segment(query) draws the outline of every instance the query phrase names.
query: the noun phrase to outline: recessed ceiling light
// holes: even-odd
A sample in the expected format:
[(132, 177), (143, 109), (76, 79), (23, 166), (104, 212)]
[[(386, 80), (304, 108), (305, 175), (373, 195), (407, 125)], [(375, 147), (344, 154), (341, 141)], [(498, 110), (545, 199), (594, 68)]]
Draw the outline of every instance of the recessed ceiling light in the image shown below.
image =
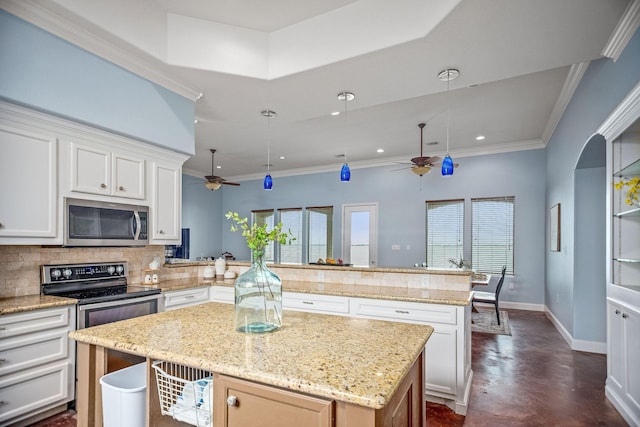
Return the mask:
[(194, 123), (198, 124), (197, 123), (200, 121), (198, 119), (194, 119)]
[(481, 135), (478, 135), (476, 138), (476, 140), (480, 141), (485, 139), (485, 136)]
[(340, 114), (340, 113), (339, 111), (335, 111), (331, 113), (332, 116), (336, 116)]
[(282, 160), (286, 159), (285, 158), (285, 156), (280, 156), (279, 158)]
[(378, 150), (377, 148), (377, 153), (383, 153), (384, 151), (384, 149), (380, 148)]

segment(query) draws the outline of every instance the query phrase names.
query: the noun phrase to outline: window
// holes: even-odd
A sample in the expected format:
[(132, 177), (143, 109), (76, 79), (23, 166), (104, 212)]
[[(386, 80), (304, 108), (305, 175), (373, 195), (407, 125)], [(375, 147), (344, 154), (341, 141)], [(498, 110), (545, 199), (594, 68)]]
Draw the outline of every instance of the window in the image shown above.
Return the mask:
[[(274, 225), (274, 221), (275, 217), (273, 210), (261, 210), (259, 211), (252, 211), (252, 224), (262, 225), (267, 224), (267, 229), (272, 229)], [(274, 246), (272, 242), (265, 249), (265, 262), (274, 262)]]
[(315, 262), (320, 258), (324, 259), (332, 257), (332, 229), (333, 209), (332, 205), (327, 207), (307, 207), (307, 214), (308, 233), (307, 246), (308, 262)]
[(515, 197), (509, 195), (508, 197), (486, 198), (471, 199), (472, 207), (472, 267), (477, 271), (488, 273), (501, 273), (502, 267), (507, 266), (506, 274), (514, 274), (513, 262), (514, 258), (513, 248), (514, 234), (514, 213)]
[(303, 260), (302, 247), (303, 247), (302, 236), (302, 208), (293, 208), (291, 209), (278, 209), (279, 215), (279, 222), (282, 223), (282, 230), (288, 232), (291, 238), (296, 238), (289, 244), (283, 245), (276, 243), (279, 250), (279, 255), (278, 262), (285, 264), (302, 264)]
[(463, 256), (464, 230), (464, 200), (458, 200), (432, 201), (426, 201), (426, 232), (427, 236), (426, 249), (426, 261), (428, 267), (443, 268), (447, 268), (451, 267), (449, 259), (453, 258), (457, 260)]

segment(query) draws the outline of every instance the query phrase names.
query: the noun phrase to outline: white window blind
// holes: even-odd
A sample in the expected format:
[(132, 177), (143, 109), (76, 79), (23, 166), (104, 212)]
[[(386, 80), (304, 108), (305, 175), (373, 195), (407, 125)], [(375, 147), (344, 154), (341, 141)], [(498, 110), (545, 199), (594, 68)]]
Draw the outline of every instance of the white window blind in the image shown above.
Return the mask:
[(471, 199), (472, 205), (472, 264), (475, 271), (500, 274), (503, 266), (507, 267), (506, 274), (514, 274), (513, 262), (514, 258), (514, 215), (515, 197), (509, 195), (508, 197), (486, 198)]
[(291, 243), (283, 245), (276, 243), (279, 249), (279, 258), (278, 262), (285, 264), (302, 264), (302, 208), (294, 208), (292, 209), (279, 209), (279, 222), (282, 223), (282, 230), (288, 232), (291, 238), (296, 238)]
[(332, 230), (333, 208), (332, 206), (325, 207), (307, 207), (308, 222), (308, 246), (307, 250), (309, 262), (315, 262), (320, 258), (324, 259), (332, 257)]
[(426, 261), (428, 267), (443, 268), (447, 268), (451, 267), (449, 259), (453, 258), (457, 260), (463, 256), (464, 230), (464, 200), (458, 200), (432, 201), (426, 201)]
[[(275, 215), (273, 210), (262, 210), (258, 211), (252, 211), (252, 224), (262, 225), (267, 224), (267, 230), (273, 229), (274, 223)], [(272, 242), (265, 249), (265, 262), (274, 262), (274, 246)]]

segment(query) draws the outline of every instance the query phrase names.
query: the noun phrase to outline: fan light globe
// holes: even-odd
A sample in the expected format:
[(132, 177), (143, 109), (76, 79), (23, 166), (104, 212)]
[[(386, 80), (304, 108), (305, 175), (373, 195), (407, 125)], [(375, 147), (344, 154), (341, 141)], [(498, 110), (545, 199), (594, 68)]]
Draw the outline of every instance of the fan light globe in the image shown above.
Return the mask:
[(415, 166), (411, 168), (411, 171), (415, 174), (421, 176), (430, 172), (431, 168), (432, 167), (426, 166)]
[(210, 190), (214, 191), (220, 188), (222, 184), (219, 182), (205, 182), (205, 187)]

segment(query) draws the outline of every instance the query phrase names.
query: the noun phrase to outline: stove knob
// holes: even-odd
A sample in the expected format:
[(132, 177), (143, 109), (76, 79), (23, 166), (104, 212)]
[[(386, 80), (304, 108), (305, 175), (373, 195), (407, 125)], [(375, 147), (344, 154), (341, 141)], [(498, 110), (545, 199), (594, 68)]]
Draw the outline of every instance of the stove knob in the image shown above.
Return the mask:
[(72, 274), (72, 270), (68, 268), (64, 270), (63, 271), (63, 275), (68, 279)]
[(117, 275), (118, 274), (122, 274), (124, 269), (125, 268), (121, 265), (117, 265), (116, 268)]
[(113, 275), (116, 269), (114, 266), (108, 266), (107, 268), (107, 272), (111, 275)]
[(52, 278), (57, 279), (62, 275), (61, 271), (58, 269), (54, 269), (50, 271), (52, 272), (50, 273)]

